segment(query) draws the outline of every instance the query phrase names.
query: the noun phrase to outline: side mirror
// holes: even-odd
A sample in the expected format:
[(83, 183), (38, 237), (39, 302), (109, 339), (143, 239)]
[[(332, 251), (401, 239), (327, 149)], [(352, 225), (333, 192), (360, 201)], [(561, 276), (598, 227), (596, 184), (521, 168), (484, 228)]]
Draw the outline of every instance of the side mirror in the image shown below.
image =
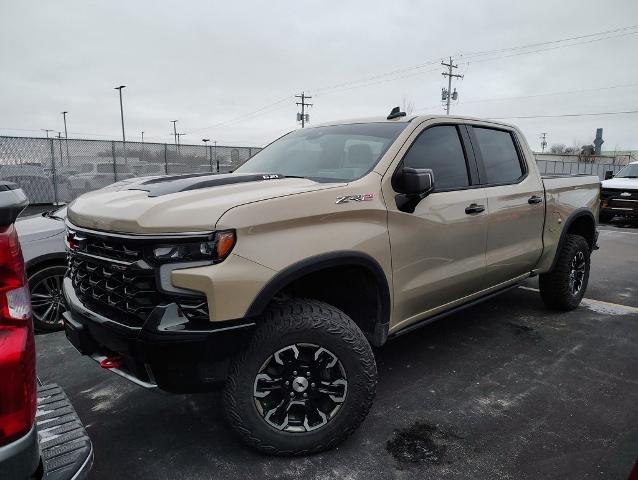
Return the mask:
[(613, 171), (606, 171), (604, 177), (605, 181), (606, 180), (612, 179), (614, 175), (613, 176)]
[(394, 188), (400, 192), (395, 198), (399, 210), (409, 213), (413, 213), (417, 204), (434, 190), (434, 175), (432, 169), (420, 169), (408, 167), (404, 167), (397, 172), (397, 174), (394, 179), (393, 184)]

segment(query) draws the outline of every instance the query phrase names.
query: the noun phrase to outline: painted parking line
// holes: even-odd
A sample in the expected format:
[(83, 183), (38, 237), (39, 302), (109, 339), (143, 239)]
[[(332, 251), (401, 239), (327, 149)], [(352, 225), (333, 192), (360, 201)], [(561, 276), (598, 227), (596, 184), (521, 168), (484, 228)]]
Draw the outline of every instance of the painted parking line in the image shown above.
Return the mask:
[(613, 234), (617, 233), (619, 234), (634, 235), (638, 235), (638, 232), (632, 231), (626, 231), (613, 229), (599, 229), (600, 234), (612, 233)]
[[(581, 302), (582, 305), (598, 313), (605, 314), (618, 315), (638, 313), (638, 308), (626, 305), (585, 298), (583, 298)], [(519, 286), (520, 289), (539, 292), (539, 289), (525, 286)]]

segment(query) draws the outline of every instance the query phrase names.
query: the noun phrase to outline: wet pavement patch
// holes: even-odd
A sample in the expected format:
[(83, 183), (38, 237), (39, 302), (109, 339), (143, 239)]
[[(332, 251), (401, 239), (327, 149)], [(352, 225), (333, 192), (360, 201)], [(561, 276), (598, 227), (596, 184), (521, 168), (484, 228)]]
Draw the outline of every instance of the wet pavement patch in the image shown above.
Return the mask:
[(416, 422), (407, 428), (395, 431), (393, 437), (387, 441), (386, 446), (387, 451), (393, 456), (396, 461), (403, 465), (416, 464), (424, 464), (438, 465), (444, 463), (451, 463), (446, 457), (448, 450), (448, 441), (452, 439), (460, 439), (461, 437), (441, 430), (435, 425), (423, 422)]
[(530, 326), (509, 321), (506, 323), (515, 335), (521, 336), (525, 336), (533, 339), (537, 341), (541, 339), (541, 337), (537, 330)]

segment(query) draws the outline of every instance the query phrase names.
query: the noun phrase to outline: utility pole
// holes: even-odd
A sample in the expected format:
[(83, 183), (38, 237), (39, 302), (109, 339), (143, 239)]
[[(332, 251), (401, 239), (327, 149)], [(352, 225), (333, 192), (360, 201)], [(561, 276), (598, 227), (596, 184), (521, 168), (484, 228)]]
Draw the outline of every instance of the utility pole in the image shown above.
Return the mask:
[(544, 132), (540, 134), (542, 151), (543, 153), (547, 145), (546, 138), (547, 132)]
[(312, 97), (307, 95), (303, 92), (299, 95), (295, 95), (296, 98), (300, 98), (302, 102), (296, 102), (296, 105), (301, 105), (301, 113), (297, 113), (297, 121), (301, 121), (302, 127), (303, 128), (305, 127), (305, 123), (309, 121), (309, 114), (305, 114), (305, 107), (309, 107), (314, 104), (304, 102), (307, 99), (311, 99)]
[(67, 165), (70, 166), (70, 162), (68, 144), (68, 135), (67, 131), (66, 114), (68, 114), (68, 111), (64, 111), (60, 113), (63, 115), (64, 122), (65, 142), (66, 151), (67, 157)]
[(174, 131), (175, 144), (177, 148), (178, 140), (176, 128), (176, 124), (178, 120), (172, 120), (171, 122), (173, 123)]
[(55, 131), (51, 129), (41, 129), (41, 130), (46, 132), (46, 138), (49, 139), (49, 132)]
[(125, 133), (123, 113), (122, 93), (122, 89), (126, 87), (125, 85), (120, 85), (120, 86), (113, 88), (119, 91), (119, 97), (121, 113), (121, 121), (123, 141), (123, 146), (124, 164), (127, 164), (127, 155), (126, 146)]
[(452, 57), (449, 58), (449, 63), (441, 62), (442, 66), (448, 67), (448, 72), (442, 72), (442, 76), (448, 77), (448, 88), (442, 90), (442, 100), (446, 102), (446, 114), (449, 115), (450, 113), (450, 101), (451, 99), (455, 100), (459, 97), (455, 87), (454, 92), (451, 92), (451, 85), (452, 77), (459, 78), (463, 78), (463, 75), (455, 74), (452, 73), (454, 68), (458, 68), (458, 65), (454, 65), (453, 62)]

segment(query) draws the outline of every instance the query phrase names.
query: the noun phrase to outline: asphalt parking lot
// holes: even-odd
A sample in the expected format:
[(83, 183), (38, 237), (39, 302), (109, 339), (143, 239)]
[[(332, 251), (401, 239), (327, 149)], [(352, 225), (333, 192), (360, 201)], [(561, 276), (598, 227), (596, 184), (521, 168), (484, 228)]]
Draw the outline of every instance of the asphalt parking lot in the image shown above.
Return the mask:
[(393, 341), (376, 352), (379, 371), (377, 398), (369, 416), (358, 431), (336, 450), (308, 457), (277, 458), (255, 453), (242, 445), (223, 422), (218, 394), (164, 395), (143, 390), (106, 371), (74, 350), (61, 333), (37, 336), (38, 372), (41, 380), (60, 384), (73, 402), (94, 443), (95, 461), (91, 479), (135, 478), (176, 479), (212, 478), (321, 479), (414, 479), (478, 478), (485, 479), (534, 478), (582, 479), (587, 478), (626, 479), (638, 452), (638, 227), (618, 224), (601, 226), (600, 249), (594, 255), (587, 298), (578, 310), (565, 314), (550, 313), (541, 302), (533, 282)]

